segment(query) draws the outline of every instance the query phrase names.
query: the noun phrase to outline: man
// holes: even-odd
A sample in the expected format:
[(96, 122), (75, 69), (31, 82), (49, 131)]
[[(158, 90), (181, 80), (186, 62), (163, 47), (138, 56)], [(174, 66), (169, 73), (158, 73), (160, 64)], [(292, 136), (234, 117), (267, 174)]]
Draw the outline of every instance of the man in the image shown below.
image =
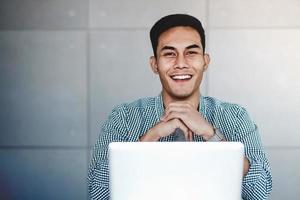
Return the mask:
[(150, 32), (150, 36), (154, 54), (150, 59), (150, 64), (153, 72), (159, 76), (162, 86), (162, 92), (158, 97), (140, 99), (132, 103), (118, 106), (114, 109), (103, 127), (95, 147), (88, 177), (90, 195), (91, 199), (109, 199), (109, 185), (107, 152), (109, 143), (115, 141), (130, 141), (134, 142), (153, 141), (176, 141), (177, 130), (181, 129), (185, 139), (189, 141), (240, 141), (245, 145), (244, 174), (242, 193), (243, 199), (266, 199), (271, 191), (272, 183), (269, 164), (262, 147), (257, 127), (252, 121), (244, 108), (234, 104), (223, 102), (211, 97), (202, 96), (200, 92), (200, 86), (204, 73), (207, 69), (210, 61), (209, 55), (205, 53), (205, 35), (201, 22), (192, 16), (181, 14), (177, 14), (164, 17), (154, 24)]

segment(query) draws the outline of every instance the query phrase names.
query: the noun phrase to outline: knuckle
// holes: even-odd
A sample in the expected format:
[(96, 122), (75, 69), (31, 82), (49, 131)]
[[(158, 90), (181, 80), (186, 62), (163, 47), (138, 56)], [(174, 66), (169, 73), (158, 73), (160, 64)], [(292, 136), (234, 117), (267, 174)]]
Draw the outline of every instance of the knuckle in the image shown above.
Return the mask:
[(176, 118), (172, 120), (174, 120), (174, 123), (179, 124), (180, 124), (180, 120)]

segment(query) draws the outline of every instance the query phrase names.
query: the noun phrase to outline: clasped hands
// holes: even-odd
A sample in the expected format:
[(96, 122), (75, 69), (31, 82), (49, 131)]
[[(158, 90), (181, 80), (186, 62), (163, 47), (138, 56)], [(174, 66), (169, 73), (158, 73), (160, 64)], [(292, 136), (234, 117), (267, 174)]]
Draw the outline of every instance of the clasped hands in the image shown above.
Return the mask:
[(193, 141), (193, 133), (203, 137), (205, 141), (212, 137), (214, 134), (213, 126), (203, 117), (201, 115), (197, 110), (198, 109), (194, 107), (188, 102), (171, 102), (167, 107), (163, 115), (160, 119), (160, 122), (147, 131), (145, 135), (140, 138), (141, 141), (158, 141), (161, 137), (165, 137), (173, 133), (177, 127), (182, 130), (187, 141)]

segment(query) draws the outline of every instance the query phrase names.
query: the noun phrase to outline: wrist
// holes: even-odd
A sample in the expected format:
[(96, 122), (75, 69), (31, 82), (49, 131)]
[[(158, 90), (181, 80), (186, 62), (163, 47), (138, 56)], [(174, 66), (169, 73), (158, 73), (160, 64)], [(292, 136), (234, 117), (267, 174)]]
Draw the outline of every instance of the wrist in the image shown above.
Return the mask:
[(144, 135), (139, 138), (139, 141), (144, 142), (158, 141), (160, 138), (161, 137), (157, 134), (156, 134), (155, 130), (154, 132), (152, 128), (148, 130)]
[(213, 135), (206, 140), (204, 141), (212, 142), (216, 142), (225, 141), (225, 137), (224, 136), (220, 131), (218, 128), (213, 128)]
[(205, 141), (209, 141), (215, 134), (215, 130), (213, 126), (210, 126), (210, 127), (207, 132), (203, 135), (202, 136)]

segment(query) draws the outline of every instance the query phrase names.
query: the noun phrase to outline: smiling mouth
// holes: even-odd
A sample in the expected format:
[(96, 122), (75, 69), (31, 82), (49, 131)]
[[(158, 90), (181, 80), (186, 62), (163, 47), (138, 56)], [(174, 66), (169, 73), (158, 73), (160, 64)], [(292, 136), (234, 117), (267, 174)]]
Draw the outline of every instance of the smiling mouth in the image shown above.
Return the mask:
[(172, 79), (176, 81), (180, 81), (189, 80), (192, 78), (192, 75), (185, 74), (183, 75), (172, 75), (171, 78)]

